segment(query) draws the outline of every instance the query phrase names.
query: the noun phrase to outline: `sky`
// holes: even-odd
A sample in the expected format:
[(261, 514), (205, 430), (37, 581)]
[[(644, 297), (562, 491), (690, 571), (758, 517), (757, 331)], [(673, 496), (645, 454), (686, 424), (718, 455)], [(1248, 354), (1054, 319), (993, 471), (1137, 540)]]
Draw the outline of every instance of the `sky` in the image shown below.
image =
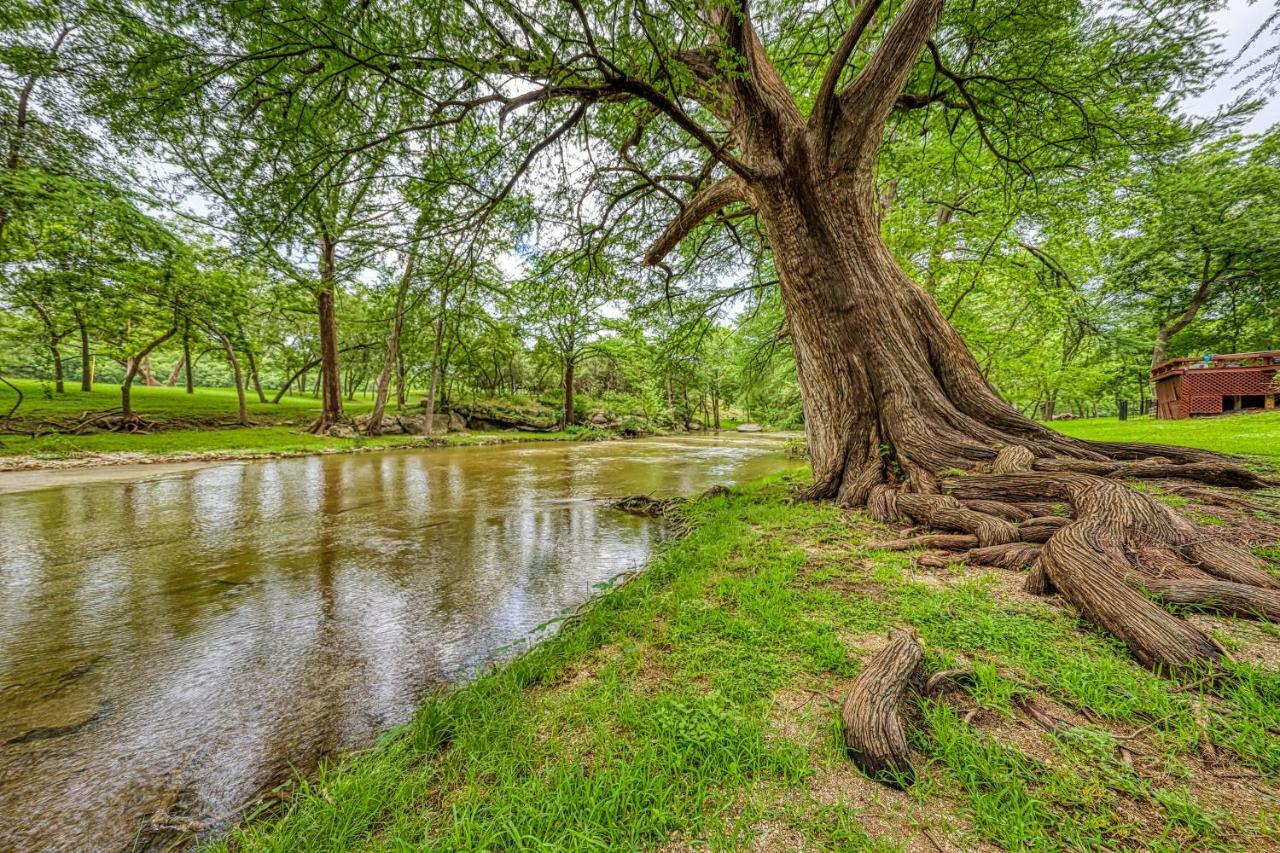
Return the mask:
[[(1271, 0), (1229, 0), (1228, 5), (1215, 16), (1217, 28), (1224, 33), (1223, 45), (1225, 57), (1233, 58), (1275, 8)], [(1200, 116), (1212, 115), (1218, 107), (1226, 105), (1239, 96), (1240, 74), (1235, 74), (1216, 81), (1205, 94), (1188, 102), (1185, 107), (1188, 113)], [(1272, 91), (1266, 104), (1242, 130), (1259, 134), (1280, 121), (1280, 93)], [(1264, 39), (1253, 45), (1246, 58), (1257, 55), (1265, 48)], [(1275, 34), (1268, 34), (1273, 40)]]

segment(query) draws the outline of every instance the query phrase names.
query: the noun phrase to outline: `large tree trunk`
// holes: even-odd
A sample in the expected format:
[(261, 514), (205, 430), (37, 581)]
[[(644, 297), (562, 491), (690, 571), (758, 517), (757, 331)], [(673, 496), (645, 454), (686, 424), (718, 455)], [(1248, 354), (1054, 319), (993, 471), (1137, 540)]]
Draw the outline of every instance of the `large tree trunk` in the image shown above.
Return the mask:
[(341, 378), (339, 363), (335, 297), (336, 259), (336, 241), (326, 236), (321, 238), (320, 287), (316, 295), (319, 320), (322, 364), (321, 378), (322, 388), (322, 415), (312, 427), (313, 432), (321, 433), (342, 420), (344, 415)]
[[(1162, 577), (1175, 566), (1183, 577), (1220, 579), (1267, 589), (1277, 586), (1252, 554), (1223, 542), (1207, 546), (1205, 536), (1160, 503), (1116, 481), (1116, 476), (1177, 476), (1243, 486), (1257, 485), (1254, 475), (1196, 450), (1085, 442), (1065, 437), (1025, 417), (992, 390), (967, 348), (928, 295), (901, 271), (880, 237), (870, 179), (823, 179), (796, 169), (776, 185), (752, 194), (773, 250), (796, 359), (815, 480), (807, 496), (865, 506), (884, 521), (905, 519), (973, 535), (977, 546), (990, 548), (1025, 541), (1045, 542), (1039, 562), (1048, 579), (1092, 621), (1124, 640), (1139, 660), (1155, 669), (1183, 669), (1218, 660), (1222, 651), (1200, 631), (1132, 591), (1134, 577)], [(1057, 499), (1071, 505), (1074, 518), (1055, 525), (1014, 525), (958, 499), (1030, 502)], [(941, 475), (955, 469), (977, 473), (948, 484), (953, 495), (943, 495)], [(1165, 459), (1125, 466), (1114, 460), (1158, 457)]]
[[(940, 76), (956, 78), (930, 38), (945, 0), (906, 0), (850, 83), (841, 84), (863, 33), (872, 27), (881, 3), (863, 3), (840, 39), (805, 116), (755, 34), (749, 15), (727, 5), (710, 10), (718, 34), (705, 51), (687, 51), (680, 60), (697, 84), (691, 93), (730, 130), (733, 146), (698, 138), (729, 173), (690, 197), (645, 257), (655, 265), (700, 223), (730, 206), (746, 204), (762, 222), (778, 277), (801, 390), (814, 482), (806, 496), (862, 506), (881, 521), (911, 521), (961, 534), (959, 547), (975, 547), (982, 559), (1019, 564), (1035, 559), (1035, 587), (1055, 586), (1091, 621), (1121, 638), (1141, 662), (1157, 670), (1195, 668), (1218, 661), (1222, 650), (1197, 629), (1142, 596), (1132, 588), (1144, 578), (1215, 580), (1267, 590), (1280, 586), (1256, 556), (1195, 528), (1164, 504), (1123, 484), (1123, 477), (1173, 477), (1254, 488), (1262, 482), (1251, 472), (1204, 451), (1136, 444), (1086, 442), (1059, 434), (1025, 416), (996, 395), (968, 349), (929, 296), (901, 270), (881, 238), (873, 172), (887, 119), (926, 48)], [(1178, 593), (1240, 603), (1261, 593), (1201, 585)], [(1010, 520), (1051, 500), (1070, 505), (1071, 518), (1029, 518), (1017, 528)], [(1207, 264), (1200, 303), (1212, 287)]]

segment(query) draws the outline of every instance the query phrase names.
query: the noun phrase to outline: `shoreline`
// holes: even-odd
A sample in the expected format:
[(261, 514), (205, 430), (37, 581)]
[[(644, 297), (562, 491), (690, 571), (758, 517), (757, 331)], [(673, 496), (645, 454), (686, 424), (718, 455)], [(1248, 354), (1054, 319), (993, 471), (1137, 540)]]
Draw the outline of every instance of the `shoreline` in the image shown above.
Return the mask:
[[(592, 597), (554, 632), (507, 662), (424, 700), (415, 716), (366, 749), (344, 752), (265, 798), (221, 832), (201, 839), (212, 850), (368, 849), (514, 847), (532, 827), (549, 846), (628, 844), (638, 848), (759, 845), (765, 849), (951, 849), (1080, 846), (1164, 836), (1182, 845), (1224, 850), (1248, 838), (1280, 839), (1261, 816), (1280, 793), (1280, 753), (1272, 740), (1238, 735), (1271, 719), (1255, 691), (1273, 691), (1276, 676), (1266, 671), (1280, 639), (1249, 624), (1208, 614), (1196, 617), (1204, 629), (1223, 631), (1239, 649), (1242, 684), (1209, 712), (1201, 709), (1186, 683), (1152, 674), (1110, 641), (1080, 630), (1073, 610), (1024, 592), (1019, 574), (979, 567), (931, 571), (906, 554), (878, 550), (884, 527), (827, 503), (794, 503), (795, 475), (783, 474), (694, 499), (680, 509), (690, 527), (630, 577)], [(939, 666), (960, 665), (977, 670), (975, 686), (921, 702), (911, 722), (914, 794), (865, 777), (851, 763), (838, 728), (840, 699), (892, 628), (910, 625)], [(1056, 726), (1048, 732), (1022, 709), (1032, 700), (1053, 712)], [(1247, 788), (1222, 781), (1221, 770), (1249, 776)], [(1200, 758), (1205, 740), (1213, 746), (1213, 761)], [(1121, 746), (1141, 760), (1113, 756)]]
[[(459, 432), (434, 437), (417, 436), (401, 441), (376, 440), (395, 437), (377, 437), (369, 443), (357, 443), (351, 440), (344, 446), (267, 450), (257, 451), (245, 448), (221, 450), (154, 452), (125, 450), (115, 451), (71, 451), (61, 455), (20, 454), (0, 455), (0, 493), (30, 490), (35, 487), (11, 488), (6, 481), (17, 475), (65, 471), (70, 472), (128, 467), (153, 467), (168, 470), (185, 470), (225, 463), (265, 461), (293, 458), (402, 450), (438, 449), (454, 447), (489, 447), (522, 443), (621, 441), (630, 439), (624, 436), (590, 437), (561, 433), (517, 432), (505, 433)], [(777, 432), (739, 432), (735, 430), (657, 433), (650, 437), (717, 437), (725, 434), (785, 439), (793, 434)]]

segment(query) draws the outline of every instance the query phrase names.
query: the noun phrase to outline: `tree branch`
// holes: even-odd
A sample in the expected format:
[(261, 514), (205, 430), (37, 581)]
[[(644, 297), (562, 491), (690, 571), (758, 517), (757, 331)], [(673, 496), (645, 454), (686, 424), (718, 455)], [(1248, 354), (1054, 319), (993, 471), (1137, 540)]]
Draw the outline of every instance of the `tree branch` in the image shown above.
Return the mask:
[(941, 13), (945, 0), (911, 0), (894, 19), (885, 37), (860, 74), (838, 97), (840, 120), (833, 128), (830, 150), (837, 152), (847, 166), (868, 166), (879, 147), (885, 123)]
[(826, 69), (816, 97), (810, 121), (811, 128), (818, 131), (824, 144), (829, 141), (835, 113), (836, 92), (840, 77), (858, 43), (880, 7), (882, 0), (864, 0), (852, 23), (844, 33)]
[(739, 177), (731, 176), (717, 181), (692, 198), (676, 218), (666, 229), (646, 254), (644, 260), (646, 266), (657, 265), (688, 234), (704, 220), (730, 204), (746, 202), (745, 185)]

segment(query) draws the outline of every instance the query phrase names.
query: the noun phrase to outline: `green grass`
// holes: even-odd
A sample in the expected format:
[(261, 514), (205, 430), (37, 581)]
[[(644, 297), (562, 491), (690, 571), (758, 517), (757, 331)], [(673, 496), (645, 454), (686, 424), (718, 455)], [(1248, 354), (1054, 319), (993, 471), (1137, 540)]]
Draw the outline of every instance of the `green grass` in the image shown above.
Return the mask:
[[(234, 389), (199, 387), (190, 395), (181, 387), (135, 385), (131, 393), (133, 409), (142, 417), (153, 420), (218, 418), (235, 418), (237, 411), (237, 397)], [(13, 379), (13, 383), (22, 390), (25, 400), (13, 417), (20, 421), (75, 417), (82, 413), (108, 410), (120, 407), (120, 389), (118, 385), (97, 383), (92, 392), (82, 392), (77, 383), (67, 382), (65, 394), (52, 393), (52, 384), (26, 379)], [(319, 414), (321, 401), (308, 395), (286, 395), (279, 404), (259, 403), (251, 388), (247, 393), (249, 417), (257, 419), (303, 418)], [(348, 413), (354, 415), (368, 411), (372, 406), (372, 398), (357, 394), (356, 400), (343, 401)], [(0, 385), (0, 414), (6, 413), (16, 400), (16, 394), (8, 386)], [(265, 390), (269, 399), (274, 396), (275, 390)]]
[[(1116, 641), (1082, 627), (1068, 610), (1022, 594), (1016, 574), (953, 571), (915, 575), (909, 555), (874, 551), (868, 544), (886, 533), (830, 505), (789, 504), (787, 482), (774, 480), (690, 505), (691, 533), (659, 554), (645, 573), (605, 595), (556, 635), (473, 682), (429, 699), (416, 717), (369, 749), (343, 758), (287, 787), (220, 845), (249, 850), (586, 849), (676, 846), (736, 848), (755, 842), (779, 848), (894, 850), (946, 841), (965, 850), (984, 842), (1015, 849), (1223, 849), (1280, 844), (1280, 828), (1271, 816), (1280, 785), (1280, 676), (1240, 664), (1218, 702), (1141, 669)], [(903, 793), (862, 777), (844, 754), (837, 703), (889, 627), (913, 626), (934, 669), (958, 665), (974, 671), (973, 688), (920, 704), (911, 727), (918, 781)], [(1016, 710), (1021, 697), (1030, 697), (1065, 720), (1054, 734), (1044, 733)], [(1244, 789), (1222, 787), (1199, 761), (1206, 741), (1218, 751), (1215, 771), (1250, 780)]]
[(0, 457), (21, 455), (54, 460), (85, 454), (129, 453), (168, 457), (186, 454), (196, 454), (212, 456), (293, 455), (416, 446), (467, 446), (513, 442), (578, 440), (581, 436), (569, 432), (477, 431), (436, 436), (431, 439), (409, 435), (387, 435), (374, 437), (338, 438), (311, 435), (296, 427), (270, 427), (169, 430), (137, 435), (102, 433), (84, 435), (8, 436), (0, 436)]
[(1097, 441), (1129, 441), (1179, 445), (1273, 460), (1280, 459), (1280, 411), (1164, 421), (1151, 418), (1134, 419), (1122, 422), (1114, 418), (1105, 418), (1050, 422), (1049, 426), (1070, 436)]
[[(565, 432), (471, 432), (427, 439), (406, 434), (350, 439), (310, 435), (301, 429), (320, 413), (319, 401), (307, 396), (285, 396), (278, 405), (258, 403), (250, 392), (249, 415), (256, 425), (248, 428), (232, 427), (161, 428), (142, 434), (95, 432), (84, 434), (0, 435), (0, 457), (21, 455), (60, 460), (82, 454), (110, 454), (123, 453), (165, 456), (188, 454), (241, 456), (259, 454), (284, 455), (437, 444), (464, 445), (519, 441), (568, 441), (580, 436)], [(159, 426), (175, 421), (226, 421), (234, 418), (238, 407), (234, 390), (229, 388), (199, 388), (189, 396), (183, 388), (135, 387), (132, 394), (136, 413)], [(15, 417), (19, 430), (47, 419), (66, 420), (87, 411), (105, 411), (119, 406), (119, 387), (99, 384), (88, 394), (70, 386), (65, 394), (45, 397), (41, 383), (33, 380), (13, 380), (27, 396)], [(370, 411), (372, 400), (358, 395), (357, 399), (343, 402), (350, 417)], [(12, 391), (0, 385), (0, 412), (7, 411), (16, 397)]]

